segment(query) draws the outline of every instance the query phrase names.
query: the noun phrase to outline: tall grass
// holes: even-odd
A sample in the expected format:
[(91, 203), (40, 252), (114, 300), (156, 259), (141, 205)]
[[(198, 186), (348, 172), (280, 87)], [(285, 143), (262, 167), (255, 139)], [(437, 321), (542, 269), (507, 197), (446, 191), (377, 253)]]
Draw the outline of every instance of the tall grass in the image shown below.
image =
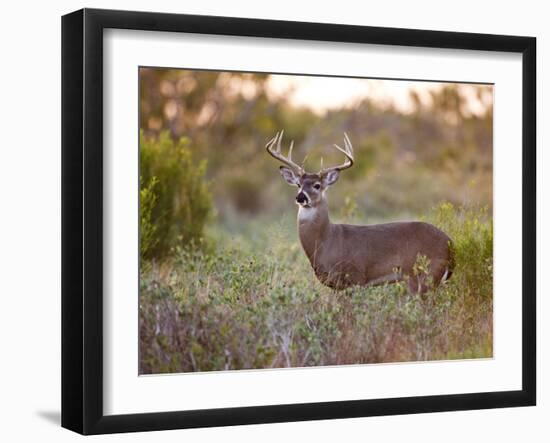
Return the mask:
[(405, 283), (366, 288), (354, 287), (337, 293), (317, 282), (298, 241), (294, 222), (285, 218), (268, 224), (259, 221), (211, 229), (209, 244), (200, 248), (188, 247), (177, 250), (174, 257), (161, 263), (146, 263), (140, 271), (140, 373), (156, 373), (351, 364), (488, 357), (492, 357), (492, 220), (486, 209), (460, 208), (444, 203), (425, 218), (452, 236), (456, 262), (455, 272), (449, 282), (422, 295), (409, 293)]

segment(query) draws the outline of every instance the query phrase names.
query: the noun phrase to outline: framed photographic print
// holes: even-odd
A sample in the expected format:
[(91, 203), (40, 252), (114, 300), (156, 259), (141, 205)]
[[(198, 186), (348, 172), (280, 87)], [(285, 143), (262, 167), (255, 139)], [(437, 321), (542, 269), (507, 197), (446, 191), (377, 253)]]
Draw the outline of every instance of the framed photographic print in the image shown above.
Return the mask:
[(92, 434), (535, 405), (536, 400), (535, 283), (536, 236), (535, 135), (535, 74), (536, 44), (535, 38), (233, 18), (83, 9), (62, 17), (62, 426), (84, 434)]

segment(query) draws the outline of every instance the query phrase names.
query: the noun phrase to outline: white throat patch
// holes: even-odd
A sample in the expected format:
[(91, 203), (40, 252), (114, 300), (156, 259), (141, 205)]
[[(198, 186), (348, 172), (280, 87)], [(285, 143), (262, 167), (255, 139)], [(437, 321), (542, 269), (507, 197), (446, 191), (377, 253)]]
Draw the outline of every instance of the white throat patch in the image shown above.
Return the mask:
[(316, 216), (317, 212), (317, 208), (313, 207), (306, 207), (300, 206), (298, 212), (298, 220), (301, 221), (312, 221)]

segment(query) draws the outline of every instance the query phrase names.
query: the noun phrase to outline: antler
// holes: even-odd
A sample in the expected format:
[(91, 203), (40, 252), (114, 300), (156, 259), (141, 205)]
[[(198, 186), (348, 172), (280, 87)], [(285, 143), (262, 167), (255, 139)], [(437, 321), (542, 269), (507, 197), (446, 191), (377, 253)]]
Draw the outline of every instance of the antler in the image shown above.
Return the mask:
[[(292, 169), (301, 176), (305, 173), (304, 169), (300, 166), (292, 161), (292, 157), (293, 141), (291, 142), (289, 150), (288, 157), (285, 157), (281, 152), (281, 141), (283, 136), (284, 130), (277, 133), (275, 137), (269, 141), (266, 145), (267, 152), (276, 159), (280, 161)], [(272, 148), (276, 145), (275, 151)]]
[(354, 161), (353, 154), (353, 148), (350, 140), (346, 133), (344, 133), (344, 149), (335, 144), (333, 146), (345, 155), (346, 159), (344, 163), (338, 166), (331, 167), (329, 168), (323, 169), (321, 164), (321, 171), (318, 173), (321, 175), (331, 170), (336, 170), (340, 171), (349, 168), (353, 165)]

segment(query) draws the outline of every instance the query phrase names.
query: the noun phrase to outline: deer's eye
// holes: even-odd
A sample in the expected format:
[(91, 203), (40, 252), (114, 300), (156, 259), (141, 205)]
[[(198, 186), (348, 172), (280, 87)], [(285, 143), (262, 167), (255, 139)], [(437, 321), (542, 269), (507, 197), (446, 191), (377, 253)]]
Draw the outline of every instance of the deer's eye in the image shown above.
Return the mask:
[(315, 183), (313, 187), (317, 190), (319, 190), (321, 187), (322, 186), (318, 183)]

